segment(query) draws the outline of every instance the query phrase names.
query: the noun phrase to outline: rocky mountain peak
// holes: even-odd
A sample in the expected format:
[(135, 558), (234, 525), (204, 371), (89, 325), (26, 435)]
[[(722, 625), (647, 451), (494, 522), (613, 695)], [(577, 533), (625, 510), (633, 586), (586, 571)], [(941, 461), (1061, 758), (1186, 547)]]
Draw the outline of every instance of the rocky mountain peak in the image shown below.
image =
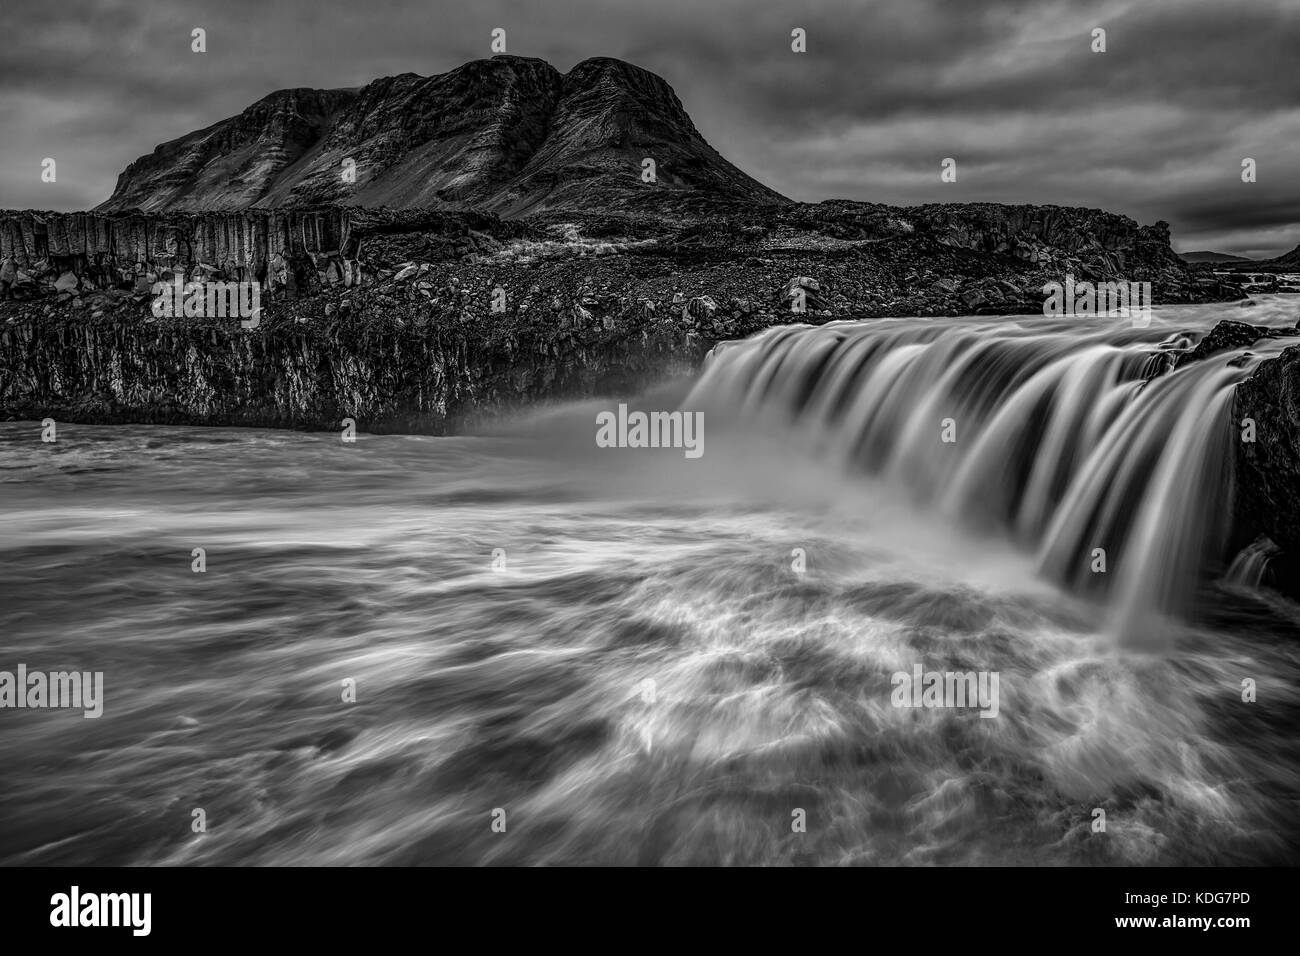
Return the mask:
[[(736, 169), (706, 143), (669, 84), (657, 75), (618, 59), (601, 57), (584, 60), (564, 75), (542, 59), (498, 54), (429, 78), (411, 73), (378, 79), (358, 90), (283, 90), (263, 98), (237, 116), (164, 144), (126, 169), (102, 211), (232, 211), (340, 204), (397, 208), (476, 208), (509, 216), (560, 209), (578, 212), (702, 210), (721, 203), (782, 203), (786, 200)], [(653, 159), (656, 181), (647, 185), (642, 176), (645, 159)]]

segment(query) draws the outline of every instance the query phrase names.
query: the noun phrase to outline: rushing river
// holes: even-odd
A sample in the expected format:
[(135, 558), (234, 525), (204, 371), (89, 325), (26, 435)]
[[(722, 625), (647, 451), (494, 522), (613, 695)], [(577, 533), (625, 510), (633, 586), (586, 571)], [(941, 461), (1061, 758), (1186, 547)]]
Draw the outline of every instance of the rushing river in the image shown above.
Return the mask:
[[(0, 864), (1227, 864), (1300, 862), (1300, 607), (1250, 585), (1267, 562), (1225, 579), (1223, 504), (1230, 488), (1231, 386), (1278, 344), (1143, 380), (1162, 352), (1191, 345), (1220, 318), (1292, 326), (1296, 299), (1276, 296), (1253, 305), (1163, 308), (1146, 330), (1102, 320), (990, 319), (896, 320), (779, 330), (719, 349), (698, 378), (628, 402), (635, 407), (703, 409), (704, 454), (595, 447), (596, 415), (614, 401), (544, 408), (488, 436), (445, 438), (228, 429), (60, 424), (52, 444), (36, 422), (0, 423), (0, 670), (103, 672), (102, 717), (70, 709), (0, 709)], [(917, 668), (999, 675), (996, 718), (974, 708), (895, 707), (892, 675)], [(1244, 678), (1256, 681), (1258, 701), (1242, 702)]]

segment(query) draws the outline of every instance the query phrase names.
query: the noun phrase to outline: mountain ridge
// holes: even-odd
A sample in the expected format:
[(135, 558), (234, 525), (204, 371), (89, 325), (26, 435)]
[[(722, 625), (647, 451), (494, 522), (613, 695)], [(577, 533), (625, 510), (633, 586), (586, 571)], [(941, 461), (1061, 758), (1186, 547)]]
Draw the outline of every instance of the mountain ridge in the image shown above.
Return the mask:
[(1246, 257), (1207, 250), (1178, 253), (1180, 258), (1189, 263), (1247, 263), (1256, 261)]
[(1266, 261), (1270, 264), (1284, 266), (1295, 266), (1300, 267), (1300, 245), (1297, 245), (1294, 249), (1277, 257)]

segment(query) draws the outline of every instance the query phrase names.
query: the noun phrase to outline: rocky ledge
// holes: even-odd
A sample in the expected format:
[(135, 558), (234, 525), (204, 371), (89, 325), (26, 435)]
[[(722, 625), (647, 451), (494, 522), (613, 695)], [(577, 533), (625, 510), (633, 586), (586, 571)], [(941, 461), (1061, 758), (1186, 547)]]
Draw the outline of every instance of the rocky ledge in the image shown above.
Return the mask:
[[(1126, 217), (1085, 208), (948, 204), (905, 208), (835, 201), (816, 204), (735, 207), (728, 215), (690, 217), (548, 214), (514, 220), (470, 211), (362, 209), (350, 206), (220, 213), (84, 213), (0, 212), (0, 260), (13, 259), (15, 298), (51, 315), (57, 305), (115, 291), (144, 294), (160, 279), (267, 281), (277, 258), (286, 265), (295, 298), (356, 286), (378, 295), (394, 293), (387, 282), (414, 261), (472, 281), (495, 278), (516, 304), (534, 269), (568, 261), (571, 296), (593, 284), (654, 295), (712, 297), (716, 307), (735, 297), (741, 315), (756, 311), (780, 322), (790, 310), (792, 267), (820, 268), (801, 297), (809, 317), (1039, 312), (1045, 283), (1071, 274), (1078, 280), (1151, 281), (1157, 303), (1241, 299), (1242, 289), (1187, 266), (1170, 249), (1167, 223), (1141, 227)], [(114, 309), (119, 296), (97, 305)], [(29, 308), (7, 318), (30, 316)]]
[[(737, 210), (733, 216), (688, 221), (642, 216), (552, 215), (505, 221), (490, 213), (352, 208), (226, 213), (0, 213), (0, 256), (16, 263), (15, 301), (0, 302), (0, 417), (105, 422), (177, 422), (333, 429), (346, 416), (374, 431), (448, 432), (538, 400), (620, 392), (694, 366), (717, 340), (742, 337), (772, 324), (870, 316), (1041, 313), (1044, 283), (1062, 278), (1150, 280), (1158, 303), (1239, 297), (1236, 287), (1204, 283), (1169, 251), (1167, 230), (1096, 210), (983, 205), (900, 208), (860, 203), (830, 202)], [(149, 310), (155, 281), (242, 281), (263, 283), (261, 325), (251, 330), (230, 319), (156, 319)]]

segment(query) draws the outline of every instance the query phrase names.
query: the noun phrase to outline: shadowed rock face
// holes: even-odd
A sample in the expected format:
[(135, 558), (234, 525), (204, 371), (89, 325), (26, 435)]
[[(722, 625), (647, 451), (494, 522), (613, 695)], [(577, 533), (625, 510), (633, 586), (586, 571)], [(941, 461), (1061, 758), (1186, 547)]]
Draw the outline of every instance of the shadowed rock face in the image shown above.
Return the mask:
[[(268, 263), (275, 256), (306, 256), (323, 268), (347, 254), (353, 222), (367, 218), (363, 212), (351, 217), (337, 210), (283, 212), (114, 214), (86, 213), (0, 212), (0, 260), (12, 259), (20, 271), (15, 293), (21, 297), (39, 297), (56, 275), (73, 275), (80, 290), (130, 289), (140, 278), (164, 268), (198, 269), (225, 279), (264, 280)], [(144, 284), (144, 289), (158, 278), (156, 274)]]
[(1286, 349), (1279, 357), (1262, 363), (1252, 376), (1237, 387), (1233, 421), (1254, 418), (1258, 430), (1255, 443), (1240, 443), (1234, 510), (1240, 545), (1258, 534), (1264, 534), (1283, 551), (1272, 563), (1279, 588), (1300, 599), (1300, 345)]
[[(376, 80), (358, 91), (286, 90), (268, 96), (238, 116), (158, 147), (124, 171), (112, 196), (97, 211), (228, 211), (345, 203), (373, 207), (472, 207), (510, 216), (561, 208), (655, 211), (741, 202), (784, 203), (788, 201), (733, 167), (703, 140), (668, 84), (654, 74), (613, 58), (587, 59), (565, 75), (539, 59), (497, 55), (430, 78), (408, 74)], [(642, 183), (642, 160), (655, 159), (658, 184)], [(355, 162), (355, 183), (344, 177), (344, 160)]]
[[(712, 149), (698, 132), (672, 89), (658, 76), (613, 58), (598, 58), (581, 62), (564, 78), (561, 97), (550, 119), (547, 136), (520, 174), (487, 203), (488, 207), (507, 216), (558, 209), (651, 210), (685, 204), (700, 212), (699, 203), (785, 203), (785, 199), (741, 172)], [(652, 185), (641, 182), (642, 162), (647, 158), (655, 160), (657, 182)]]

